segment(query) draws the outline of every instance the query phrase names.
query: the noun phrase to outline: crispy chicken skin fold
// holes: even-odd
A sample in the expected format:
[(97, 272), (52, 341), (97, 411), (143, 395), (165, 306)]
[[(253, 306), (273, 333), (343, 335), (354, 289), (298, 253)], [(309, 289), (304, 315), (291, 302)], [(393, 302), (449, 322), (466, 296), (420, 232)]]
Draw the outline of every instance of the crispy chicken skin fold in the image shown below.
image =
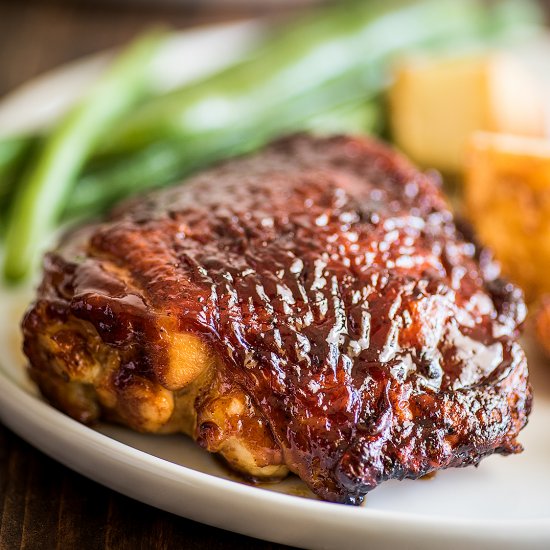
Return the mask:
[(531, 409), (531, 392), (525, 355), (516, 339), (526, 311), (520, 291), (499, 277), (498, 265), (458, 229), (435, 179), (416, 170), (405, 158), (374, 140), (341, 136), (319, 139), (300, 134), (275, 143), (255, 156), (229, 161), (178, 186), (142, 197), (118, 207), (107, 221), (73, 231), (44, 261), (44, 276), (36, 300), (23, 320), (24, 346), (32, 376), (49, 402), (82, 422), (115, 421), (144, 432), (187, 433), (208, 451), (219, 453), (232, 468), (254, 479), (278, 479), (294, 471), (322, 499), (356, 505), (383, 480), (420, 477), (438, 469), (476, 464), (486, 455), (518, 453), (522, 449), (516, 439)]

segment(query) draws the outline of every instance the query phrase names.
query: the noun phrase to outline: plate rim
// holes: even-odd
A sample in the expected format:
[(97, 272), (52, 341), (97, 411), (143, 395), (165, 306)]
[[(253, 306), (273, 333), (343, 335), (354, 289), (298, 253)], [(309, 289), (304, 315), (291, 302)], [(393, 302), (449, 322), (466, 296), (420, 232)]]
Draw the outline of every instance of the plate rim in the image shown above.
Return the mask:
[[(134, 466), (152, 466), (156, 473), (165, 472), (179, 481), (204, 484), (209, 488), (228, 492), (235, 497), (245, 497), (249, 501), (254, 499), (270, 506), (274, 505), (294, 510), (308, 508), (312, 512), (329, 512), (341, 521), (355, 515), (358, 519), (387, 523), (384, 529), (398, 524), (403, 528), (414, 530), (421, 524), (427, 527), (443, 529), (449, 535), (457, 535), (466, 527), (475, 526), (479, 534), (493, 535), (496, 528), (503, 534), (514, 534), (519, 529), (530, 528), (540, 530), (541, 535), (550, 537), (550, 517), (514, 519), (480, 519), (460, 517), (426, 516), (408, 513), (349, 506), (280, 493), (222, 478), (187, 467), (150, 454), (118, 441), (75, 420), (59, 411), (38, 397), (30, 394), (18, 385), (0, 365), (0, 420), (18, 434), (25, 432), (14, 419), (24, 420), (31, 429), (42, 429), (47, 426), (49, 432), (55, 432), (60, 440), (67, 440), (69, 435), (74, 435), (101, 449), (108, 451), (111, 456), (123, 462), (130, 457)], [(38, 442), (38, 448), (49, 456), (67, 465), (58, 452), (42, 448), (48, 446)], [(132, 497), (131, 491), (126, 492), (114, 489)], [(36, 444), (36, 440), (31, 441), (22, 435), (31, 444)], [(147, 469), (150, 475), (153, 470)]]

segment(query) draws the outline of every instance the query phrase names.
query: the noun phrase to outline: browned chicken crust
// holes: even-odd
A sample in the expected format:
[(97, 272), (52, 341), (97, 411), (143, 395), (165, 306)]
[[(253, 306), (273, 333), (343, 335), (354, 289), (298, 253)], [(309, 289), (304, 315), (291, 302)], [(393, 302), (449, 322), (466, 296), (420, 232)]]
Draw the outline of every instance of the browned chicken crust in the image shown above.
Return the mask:
[(517, 339), (526, 312), (520, 291), (499, 277), (498, 266), (459, 231), (436, 183), (385, 146), (365, 138), (297, 136), (278, 142), (255, 156), (231, 161), (173, 188), (138, 199), (117, 209), (108, 221), (73, 232), (45, 259), (43, 283), (22, 325), (31, 374), (51, 403), (82, 421), (113, 420), (144, 432), (186, 432), (208, 451), (220, 453), (232, 467), (256, 479), (284, 477), (289, 470), (299, 475), (319, 497), (336, 502), (359, 503), (365, 494), (386, 479), (416, 478), (438, 469), (474, 464), (490, 453), (510, 454), (522, 450), (516, 439), (530, 412), (531, 398), (526, 359)]

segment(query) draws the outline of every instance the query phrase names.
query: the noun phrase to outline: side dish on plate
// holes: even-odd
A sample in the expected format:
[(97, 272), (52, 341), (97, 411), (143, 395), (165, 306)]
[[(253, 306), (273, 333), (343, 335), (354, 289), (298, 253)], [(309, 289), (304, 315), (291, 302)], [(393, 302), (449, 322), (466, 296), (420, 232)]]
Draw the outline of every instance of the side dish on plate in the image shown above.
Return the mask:
[(505, 0), (490, 10), (482, 0), (379, 0), (340, 3), (278, 28), (241, 61), (217, 73), (167, 93), (157, 93), (151, 79), (155, 56), (162, 48), (162, 38), (156, 33), (139, 38), (117, 57), (112, 66), (75, 106), (47, 131), (39, 131), (37, 135), (7, 136), (0, 140), (0, 213), (6, 212), (4, 277), (16, 281), (28, 276), (37, 259), (45, 235), (63, 218), (87, 217), (102, 213), (117, 201), (129, 195), (178, 182), (184, 176), (224, 158), (253, 151), (277, 137), (310, 127), (314, 118), (331, 115), (338, 130), (350, 129), (349, 109), (364, 110), (366, 103), (373, 114), (367, 118), (366, 132), (384, 130), (375, 121), (383, 116), (380, 96), (392, 80), (392, 61), (410, 50), (422, 52), (490, 46), (509, 40), (519, 32), (529, 35), (540, 30), (532, 2)]

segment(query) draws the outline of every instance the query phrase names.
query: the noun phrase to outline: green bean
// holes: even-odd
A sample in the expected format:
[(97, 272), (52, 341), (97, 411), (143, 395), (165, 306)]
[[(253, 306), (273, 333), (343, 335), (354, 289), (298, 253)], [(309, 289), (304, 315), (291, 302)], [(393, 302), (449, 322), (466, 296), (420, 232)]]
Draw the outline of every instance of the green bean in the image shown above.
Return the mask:
[[(183, 148), (179, 142), (171, 143), (161, 142), (139, 153), (118, 161), (114, 167), (89, 173), (82, 178), (69, 199), (64, 215), (65, 219), (88, 217), (99, 214), (121, 199), (151, 188), (163, 186), (213, 163), (235, 155), (250, 152), (267, 142), (272, 136), (268, 127), (264, 127), (263, 137), (255, 130), (256, 139), (252, 140), (248, 129), (232, 130), (232, 141), (223, 136), (208, 135), (192, 140)], [(383, 116), (377, 102), (361, 101), (352, 101), (336, 108), (313, 117), (303, 124), (291, 129), (311, 131), (315, 133), (376, 133), (381, 127)]]
[(383, 109), (378, 98), (369, 101), (351, 102), (319, 114), (313, 116), (303, 123), (303, 130), (317, 134), (326, 135), (342, 133), (379, 135), (383, 129), (385, 124)]
[(532, 3), (519, 0), (505, 2), (502, 6), (512, 5), (519, 9), (513, 21), (502, 15), (503, 7), (489, 10), (483, 2), (472, 0), (371, 0), (367, 2), (346, 2), (279, 32), (256, 51), (252, 57), (211, 77), (168, 95), (150, 101), (116, 129), (102, 145), (102, 151), (109, 154), (132, 151), (160, 140), (184, 139), (199, 134), (238, 125), (246, 118), (262, 117), (266, 111), (273, 110), (273, 116), (279, 116), (274, 104), (291, 103), (306, 94), (314, 101), (318, 89), (333, 80), (343, 78), (348, 74), (368, 71), (372, 65), (387, 62), (398, 52), (431, 44), (437, 47), (459, 37), (485, 38), (510, 26), (517, 27), (523, 13), (527, 21), (532, 19)]
[(139, 39), (124, 51), (88, 95), (63, 117), (47, 137), (36, 157), (32, 159), (27, 170), (18, 186), (7, 229), (4, 273), (7, 279), (17, 280), (28, 273), (45, 234), (53, 227), (73, 186), (74, 181), (90, 154), (116, 121), (139, 101), (149, 86), (148, 78), (150, 65), (165, 37), (159, 33), (153, 32)]
[(0, 203), (3, 203), (7, 196), (10, 194), (13, 177), (32, 147), (35, 141), (35, 137), (21, 136), (10, 136), (8, 137), (0, 138)]
[[(353, 25), (361, 24), (364, 36), (360, 39), (364, 46), (369, 40), (374, 44), (366, 54), (363, 47), (359, 60), (354, 42), (350, 45), (348, 36), (335, 40), (333, 25), (342, 32), (342, 21), (332, 22), (328, 27), (331, 33), (320, 36), (322, 19), (316, 19), (301, 40), (310, 41), (314, 38), (332, 48), (343, 47), (343, 53), (354, 57), (352, 66), (345, 60), (342, 71), (336, 63), (331, 69), (334, 78), (329, 79), (310, 57), (301, 66), (306, 75), (317, 74), (314, 87), (312, 82), (303, 83), (299, 93), (295, 84), (285, 82), (296, 67), (291, 55), (296, 48), (294, 34), (290, 43), (274, 41), (262, 49), (263, 54), (245, 63), (224, 71), (220, 74), (169, 96), (151, 102), (127, 123), (125, 131), (133, 136), (123, 140), (126, 146), (149, 143), (136, 152), (124, 153), (102, 169), (87, 172), (69, 199), (66, 212), (67, 216), (96, 214), (125, 196), (168, 184), (212, 163), (236, 154), (243, 154), (282, 134), (310, 128), (312, 119), (351, 103), (366, 102), (378, 96), (388, 86), (391, 57), (408, 48), (450, 49), (471, 44), (486, 43), (507, 34), (518, 25), (519, 17), (512, 21), (496, 17), (496, 11), (487, 11), (479, 2), (467, 1), (458, 3), (451, 0), (428, 0), (394, 11), (387, 7), (386, 18), (352, 18)], [(185, 123), (185, 113), (193, 112), (215, 89), (221, 98), (231, 90), (227, 102), (238, 102), (240, 110), (230, 124), (225, 118), (223, 123), (191, 127)], [(269, 98), (263, 97), (269, 67), (265, 61), (271, 55), (280, 60), (274, 69), (279, 75), (279, 85), (270, 85)], [(292, 71), (287, 67), (286, 78), (282, 77), (282, 58), (287, 60)], [(255, 76), (250, 67), (258, 65), (257, 58), (264, 61)], [(385, 33), (399, 36), (387, 38)], [(395, 8), (395, 2), (385, 4)], [(174, 126), (167, 131), (167, 124)], [(306, 69), (311, 64), (311, 73)]]

